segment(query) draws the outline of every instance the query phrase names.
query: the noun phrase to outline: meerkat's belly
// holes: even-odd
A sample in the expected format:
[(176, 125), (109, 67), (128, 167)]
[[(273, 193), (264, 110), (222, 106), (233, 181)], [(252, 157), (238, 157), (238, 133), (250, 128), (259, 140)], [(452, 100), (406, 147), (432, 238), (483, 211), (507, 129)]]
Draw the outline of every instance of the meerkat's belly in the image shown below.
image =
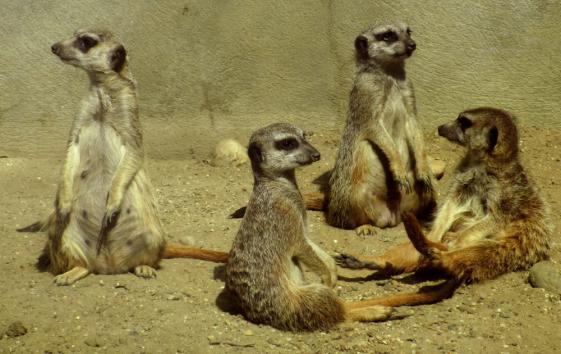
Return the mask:
[(150, 265), (156, 263), (159, 255), (159, 250), (164, 241), (162, 228), (158, 217), (150, 182), (143, 169), (138, 172), (128, 188), (123, 201), (121, 213), (116, 226), (110, 233), (106, 248), (97, 256), (96, 247), (102, 220), (105, 212), (107, 198), (112, 181), (121, 160), (126, 150), (115, 130), (108, 126), (95, 122), (81, 129), (79, 136), (79, 159), (74, 178), (74, 193), (73, 208), (70, 222), (64, 236), (66, 246), (87, 263), (90, 270), (97, 273), (119, 273), (128, 271), (132, 267), (142, 264)]
[(74, 203), (89, 213), (93, 219), (101, 221), (105, 208), (106, 199), (116, 170), (125, 151), (125, 148), (119, 136), (114, 129), (107, 125), (96, 121), (81, 129), (78, 139), (79, 162), (75, 170), (74, 183)]
[(406, 103), (403, 96), (398, 89), (392, 91), (382, 112), (382, 123), (392, 139), (407, 171), (411, 170), (410, 148), (407, 141), (406, 130), (406, 124), (409, 113), (406, 107)]

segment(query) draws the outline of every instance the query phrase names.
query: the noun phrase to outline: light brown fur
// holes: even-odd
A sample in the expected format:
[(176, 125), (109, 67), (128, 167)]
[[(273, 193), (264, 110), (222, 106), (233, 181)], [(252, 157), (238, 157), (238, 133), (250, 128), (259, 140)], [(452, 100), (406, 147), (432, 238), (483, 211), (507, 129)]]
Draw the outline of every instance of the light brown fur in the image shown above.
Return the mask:
[[(329, 181), (328, 196), (325, 202), (328, 223), (337, 227), (358, 228), (359, 233), (372, 232), (371, 225), (379, 227), (391, 227), (400, 223), (400, 214), (405, 211), (417, 212), (434, 206), (432, 179), (421, 129), (418, 122), (414, 90), (405, 70), (405, 60), (414, 52), (416, 45), (406, 24), (375, 26), (356, 37), (355, 43), (358, 71), (350, 96), (348, 117), (343, 134), (337, 159)], [(307, 206), (318, 207), (317, 196), (305, 196)]]
[(136, 84), (129, 70), (126, 50), (109, 31), (77, 31), (72, 37), (54, 44), (51, 50), (64, 62), (83, 69), (88, 73), (91, 82), (90, 91), (72, 125), (64, 165), (55, 203), (55, 211), (43, 222), (33, 224), (20, 231), (47, 231), (48, 239), (43, 255), (39, 258), (39, 266), (57, 275), (54, 282), (59, 285), (69, 285), (93, 272), (107, 274), (127, 272), (133, 270), (140, 277), (154, 277), (156, 268), (162, 256), (183, 256), (224, 262), (227, 257), (219, 252), (208, 254), (199, 249), (177, 245), (173, 249), (167, 248), (150, 181), (143, 167), (144, 153), (138, 111)]
[[(403, 219), (410, 242), (395, 247), (381, 256), (371, 257), (354, 257), (344, 255), (338, 258), (340, 265), (355, 268), (370, 268), (389, 274), (427, 270), (438, 270), (447, 273), (455, 287), (465, 282), (488, 280), (511, 271), (527, 269), (537, 262), (548, 258), (551, 231), (547, 217), (547, 208), (535, 187), (528, 178), (519, 160), (518, 139), (517, 129), (512, 116), (507, 111), (483, 107), (462, 112), (457, 120), (438, 127), (440, 135), (467, 148), (467, 153), (456, 169), (447, 195), (437, 214), (431, 230), (426, 237), (414, 215), (410, 213), (404, 214)], [(452, 292), (442, 295), (442, 298), (450, 296)]]
[[(389, 316), (391, 308), (380, 306), (363, 306), (358, 303), (346, 303), (339, 298), (332, 289), (336, 281), (336, 267), (333, 259), (310, 240), (307, 234), (306, 211), (295, 179), (294, 168), (319, 160), (319, 153), (305, 140), (301, 130), (287, 124), (274, 124), (254, 132), (250, 141), (249, 152), (255, 179), (253, 192), (246, 213), (232, 247), (226, 267), (226, 291), (237, 303), (246, 317), (251, 321), (270, 325), (285, 330), (310, 330), (327, 329), (344, 321), (366, 321), (383, 320)], [(305, 282), (301, 266), (305, 266), (321, 277), (323, 284), (312, 284)]]

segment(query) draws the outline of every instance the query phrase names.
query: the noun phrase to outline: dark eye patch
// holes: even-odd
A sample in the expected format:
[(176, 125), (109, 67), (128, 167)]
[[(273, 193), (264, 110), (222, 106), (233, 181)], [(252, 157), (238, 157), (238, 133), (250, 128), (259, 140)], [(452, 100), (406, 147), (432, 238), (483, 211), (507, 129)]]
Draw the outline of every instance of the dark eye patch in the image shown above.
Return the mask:
[(91, 37), (87, 36), (82, 36), (77, 39), (76, 44), (78, 49), (84, 53), (89, 52), (87, 51), (98, 44), (97, 40)]
[(472, 121), (467, 118), (464, 116), (460, 116), (457, 120), (459, 126), (462, 131), (464, 131), (473, 125)]
[(389, 43), (397, 41), (398, 38), (396, 33), (392, 31), (386, 31), (375, 36), (378, 41), (384, 41)]
[(299, 145), (298, 141), (294, 138), (287, 138), (275, 142), (275, 148), (278, 150), (283, 150), (287, 151), (296, 149)]
[(409, 36), (410, 35), (412, 34), (412, 30), (409, 28), (407, 28), (406, 32)]

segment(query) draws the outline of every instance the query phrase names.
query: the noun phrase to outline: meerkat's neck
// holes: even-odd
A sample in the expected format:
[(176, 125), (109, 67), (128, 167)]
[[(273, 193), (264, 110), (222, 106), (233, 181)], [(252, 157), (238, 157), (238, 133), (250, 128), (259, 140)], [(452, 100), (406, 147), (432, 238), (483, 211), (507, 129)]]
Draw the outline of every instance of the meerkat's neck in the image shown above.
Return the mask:
[(135, 91), (136, 87), (136, 84), (130, 72), (126, 66), (120, 74), (112, 72), (111, 73), (97, 72), (89, 72), (90, 82), (92, 88), (101, 88), (109, 94), (113, 98), (120, 95), (124, 91)]
[(383, 63), (371, 61), (365, 64), (364, 64), (359, 67), (359, 71), (374, 72), (381, 72), (384, 74), (397, 80), (406, 80), (406, 75), (405, 66), (404, 62), (392, 63)]
[(276, 171), (273, 173), (268, 173), (265, 171), (254, 171), (254, 178), (255, 184), (262, 183), (272, 182), (273, 183), (281, 183), (290, 185), (298, 190), (298, 187), (295, 176), (295, 170), (290, 170), (288, 171), (280, 172)]

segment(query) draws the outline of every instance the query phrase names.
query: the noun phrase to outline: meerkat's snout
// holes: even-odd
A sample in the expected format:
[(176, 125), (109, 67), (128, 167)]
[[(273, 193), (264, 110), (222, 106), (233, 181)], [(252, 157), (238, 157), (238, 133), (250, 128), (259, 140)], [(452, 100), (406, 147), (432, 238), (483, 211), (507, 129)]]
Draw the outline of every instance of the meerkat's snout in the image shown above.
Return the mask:
[(416, 44), (413, 40), (409, 40), (406, 45), (406, 52), (408, 56), (411, 56), (413, 52), (414, 52), (416, 48)]
[(52, 53), (58, 56), (60, 51), (60, 43), (56, 42), (58, 43), (56, 43), (51, 46), (51, 49)]
[(312, 163), (315, 162), (319, 161), (321, 158), (321, 154), (313, 146), (306, 142), (304, 142), (304, 144), (309, 151), (310, 157)]

